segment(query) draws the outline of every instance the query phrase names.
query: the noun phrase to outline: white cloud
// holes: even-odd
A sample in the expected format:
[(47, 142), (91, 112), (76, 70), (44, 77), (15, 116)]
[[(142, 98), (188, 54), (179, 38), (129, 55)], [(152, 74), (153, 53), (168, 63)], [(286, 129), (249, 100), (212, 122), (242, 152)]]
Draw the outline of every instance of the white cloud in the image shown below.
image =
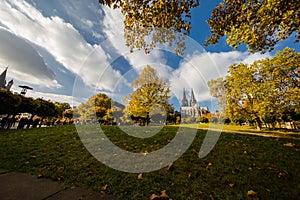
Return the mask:
[(178, 69), (174, 71), (173, 76), (171, 79), (172, 83), (172, 91), (178, 96), (181, 101), (183, 88), (190, 90), (190, 88), (193, 88), (197, 101), (201, 101), (210, 100), (211, 98), (209, 95), (209, 90), (207, 86), (207, 82), (212, 79), (215, 79), (219, 77), (224, 77), (227, 75), (228, 67), (235, 63), (241, 63), (241, 62), (250, 64), (259, 59), (263, 59), (271, 56), (268, 54), (251, 54), (247, 52), (231, 51), (231, 52), (209, 53), (211, 52), (199, 53), (197, 52), (192, 55), (186, 57), (184, 61), (180, 63), (180, 65)]
[[(17, 35), (24, 38), (45, 49), (60, 63), (69, 70), (82, 78), (87, 85), (95, 85), (99, 78), (98, 76), (105, 68), (105, 66), (109, 66), (108, 56), (101, 46), (97, 45), (90, 45), (72, 25), (66, 22), (61, 18), (56, 16), (50, 17), (44, 17), (41, 12), (24, 1), (1, 1), (0, 6), (1, 23), (6, 26)], [(111, 88), (110, 84), (114, 82), (113, 76), (118, 76), (118, 72), (111, 70), (112, 75), (110, 81), (106, 81), (103, 87), (107, 88)]]
[(9, 65), (9, 76), (16, 80), (28, 82), (32, 84), (41, 85), (48, 87), (54, 87), (56, 88), (61, 87), (54, 79), (55, 75), (44, 62), (43, 58), (41, 57), (31, 45), (21, 38), (20, 38), (15, 35), (4, 29), (0, 28), (0, 39), (1, 43), (0, 50), (0, 65), (5, 66)]

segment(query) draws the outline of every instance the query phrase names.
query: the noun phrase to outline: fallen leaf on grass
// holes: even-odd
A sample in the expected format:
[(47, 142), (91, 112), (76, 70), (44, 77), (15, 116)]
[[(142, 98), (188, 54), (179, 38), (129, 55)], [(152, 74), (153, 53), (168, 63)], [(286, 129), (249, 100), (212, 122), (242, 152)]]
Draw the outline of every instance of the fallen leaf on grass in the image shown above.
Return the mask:
[(258, 196), (256, 192), (252, 190), (249, 190), (247, 193), (247, 195), (253, 199), (254, 200), (259, 200)]
[(234, 183), (230, 183), (229, 186), (231, 188), (233, 188), (235, 184)]
[(141, 172), (138, 176), (138, 179), (143, 179), (143, 174)]
[(213, 164), (212, 163), (208, 163), (208, 166), (207, 164), (206, 169), (210, 168)]
[(173, 200), (171, 199), (170, 199), (166, 192), (166, 190), (162, 190), (164, 191), (161, 191), (161, 195), (160, 196), (155, 194), (152, 194), (150, 198), (150, 200)]
[(157, 200), (161, 197), (155, 194), (152, 194), (150, 198), (150, 200)]
[(106, 184), (100, 188), (102, 189), (100, 190), (106, 190), (108, 186), (108, 184)]
[(166, 192), (166, 190), (162, 190), (164, 191), (161, 191), (161, 193), (160, 197), (165, 198), (169, 198), (169, 197)]
[(287, 144), (283, 144), (283, 146), (288, 147), (295, 147), (295, 144), (293, 143), (285, 143)]
[(281, 178), (279, 179), (284, 178), (282, 179), (286, 178), (286, 177), (288, 173), (286, 172), (279, 172), (278, 174), (278, 178)]

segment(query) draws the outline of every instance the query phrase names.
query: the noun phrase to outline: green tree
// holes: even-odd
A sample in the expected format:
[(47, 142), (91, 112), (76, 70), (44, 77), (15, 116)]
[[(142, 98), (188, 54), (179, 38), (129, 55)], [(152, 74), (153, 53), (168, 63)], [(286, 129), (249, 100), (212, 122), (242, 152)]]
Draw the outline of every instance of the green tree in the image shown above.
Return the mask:
[(155, 69), (148, 65), (143, 70), (140, 76), (134, 81), (132, 85), (135, 91), (124, 99), (129, 104), (126, 109), (127, 113), (124, 115), (130, 115), (132, 119), (143, 124), (148, 125), (151, 119), (151, 116), (160, 115), (166, 118), (168, 113), (172, 106), (168, 102), (170, 90), (169, 84), (165, 81), (158, 77), (157, 73)]
[(71, 109), (69, 109), (65, 110), (62, 114), (62, 116), (68, 119), (72, 119), (73, 117), (73, 113), (75, 112)]
[(56, 112), (58, 116), (59, 117), (63, 117), (63, 115), (64, 111), (71, 108), (70, 104), (65, 102), (54, 102)]
[(35, 105), (37, 105), (36, 110), (36, 115), (39, 115), (37, 116), (42, 117), (42, 122), (44, 118), (49, 117), (54, 117), (56, 115), (55, 104), (49, 100), (45, 100), (41, 98), (38, 98), (33, 101), (35, 101)]
[(246, 44), (250, 52), (264, 52), (268, 50), (273, 50), (274, 46), (281, 40), (284, 40), (294, 33), (295, 33), (296, 38), (295, 42), (299, 42), (300, 34), (300, 13), (299, 0), (225, 0), (217, 6), (216, 6), (212, 13), (211, 18), (207, 21), (211, 29), (211, 35), (207, 41), (206, 39), (206, 45), (214, 44), (218, 42), (221, 37), (227, 36), (227, 43), (235, 48), (244, 43)]

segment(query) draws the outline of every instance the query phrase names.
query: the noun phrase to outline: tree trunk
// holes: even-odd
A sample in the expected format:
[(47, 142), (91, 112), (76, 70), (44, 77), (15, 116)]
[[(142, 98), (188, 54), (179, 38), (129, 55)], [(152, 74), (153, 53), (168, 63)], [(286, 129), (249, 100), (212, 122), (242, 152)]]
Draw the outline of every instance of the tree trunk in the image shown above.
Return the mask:
[(255, 121), (257, 130), (260, 131), (262, 126), (261, 127), (261, 122), (259, 118), (256, 118)]

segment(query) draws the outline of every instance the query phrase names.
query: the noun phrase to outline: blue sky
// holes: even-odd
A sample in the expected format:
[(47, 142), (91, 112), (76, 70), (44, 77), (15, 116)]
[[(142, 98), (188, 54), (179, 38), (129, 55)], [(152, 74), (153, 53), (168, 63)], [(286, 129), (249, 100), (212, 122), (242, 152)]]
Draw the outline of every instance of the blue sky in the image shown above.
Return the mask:
[(114, 99), (122, 103), (122, 98), (132, 91), (131, 83), (139, 74), (144, 67), (149, 64), (155, 68), (160, 76), (170, 82), (172, 93), (172, 102), (177, 109), (182, 98), (183, 87), (187, 89), (188, 96), (192, 87), (200, 106), (208, 105), (212, 110), (211, 99), (206, 84), (208, 80), (226, 75), (227, 67), (236, 62), (250, 63), (255, 60), (273, 56), (277, 50), (283, 49), (287, 46), (294, 48), (299, 52), (299, 45), (293, 43), (294, 37), (279, 43), (273, 52), (264, 54), (250, 54), (245, 47), (241, 47), (236, 50), (227, 45), (224, 37), (218, 44), (203, 48), (204, 41), (209, 35), (209, 28), (206, 22), (210, 15), (212, 10), (220, 1), (201, 0), (200, 6), (192, 10), (192, 28), (190, 36), (187, 41), (188, 50), (183, 57), (177, 57), (171, 48), (165, 45), (160, 46), (147, 55), (137, 51), (130, 53), (123, 38), (123, 17), (119, 10), (113, 10), (105, 6), (100, 5), (97, 0), (75, 0), (71, 1), (63, 0), (2, 0), (0, 4), (0, 70), (3, 71), (9, 65), (7, 76), (9, 80), (14, 79), (13, 91), (20, 92), (18, 85), (28, 85), (35, 89), (28, 92), (27, 96), (40, 97), (54, 101), (68, 102), (75, 105), (85, 101), (91, 96), (100, 92), (106, 93)]

